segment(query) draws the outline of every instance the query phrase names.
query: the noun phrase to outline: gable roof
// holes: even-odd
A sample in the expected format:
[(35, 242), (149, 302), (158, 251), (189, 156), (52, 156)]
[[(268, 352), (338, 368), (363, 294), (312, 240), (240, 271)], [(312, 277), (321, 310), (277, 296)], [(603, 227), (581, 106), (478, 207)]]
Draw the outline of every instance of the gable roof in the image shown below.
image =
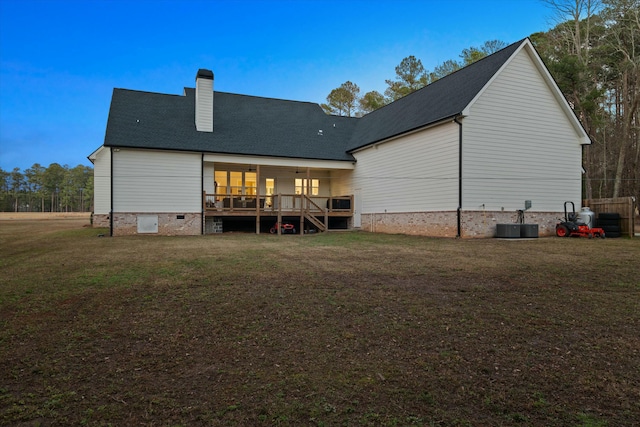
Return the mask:
[(183, 96), (144, 92), (121, 89), (114, 89), (105, 138), (104, 146), (146, 148), (244, 155), (327, 160), (353, 161), (352, 152), (360, 148), (458, 116), (465, 115), (471, 105), (500, 71), (520, 49), (527, 48), (531, 54), (535, 64), (584, 142), (589, 144), (587, 135), (529, 40), (523, 39), (398, 100), (360, 118), (350, 118), (325, 114), (318, 104), (219, 92), (214, 92), (213, 132), (197, 132), (195, 125), (195, 88), (185, 88)]
[(483, 58), (416, 91), (363, 117), (349, 144), (349, 151), (371, 144), (460, 115), (467, 106), (518, 48), (522, 44), (522, 40), (493, 54)]
[[(571, 106), (553, 78), (547, 67), (530, 40), (527, 38), (520, 42), (515, 52), (506, 61), (501, 68), (506, 67), (519, 51), (526, 51), (533, 64), (538, 71), (550, 90), (552, 95), (556, 100), (575, 131), (578, 135), (582, 145), (591, 144), (590, 138)], [(461, 112), (464, 117), (469, 114), (470, 109), (475, 102), (484, 92), (496, 76), (494, 75), (480, 91), (475, 96), (466, 108)]]

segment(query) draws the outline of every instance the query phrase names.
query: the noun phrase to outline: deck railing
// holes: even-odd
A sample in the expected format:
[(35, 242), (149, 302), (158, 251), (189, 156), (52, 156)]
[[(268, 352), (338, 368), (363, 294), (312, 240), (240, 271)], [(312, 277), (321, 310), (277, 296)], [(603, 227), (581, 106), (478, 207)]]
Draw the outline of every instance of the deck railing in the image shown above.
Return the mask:
[(295, 194), (277, 194), (266, 196), (228, 194), (209, 194), (205, 192), (203, 196), (203, 209), (208, 212), (213, 211), (230, 214), (234, 212), (241, 213), (275, 213), (279, 212), (290, 215), (305, 213), (318, 216), (329, 214), (335, 214), (348, 215), (353, 213), (353, 195), (324, 197), (316, 196), (309, 197), (305, 195)]

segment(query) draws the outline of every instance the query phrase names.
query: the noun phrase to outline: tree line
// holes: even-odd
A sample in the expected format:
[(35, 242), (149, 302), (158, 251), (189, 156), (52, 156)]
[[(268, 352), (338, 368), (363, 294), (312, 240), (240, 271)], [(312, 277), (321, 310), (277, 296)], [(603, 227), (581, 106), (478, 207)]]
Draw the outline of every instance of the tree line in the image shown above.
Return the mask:
[[(531, 34), (530, 38), (557, 84), (591, 138), (592, 144), (584, 148), (584, 193), (586, 198), (602, 198), (640, 195), (640, 0), (544, 0), (556, 15), (557, 25), (548, 31)], [(93, 200), (93, 168), (79, 165), (73, 168), (55, 163), (46, 168), (36, 163), (31, 168), (21, 171), (17, 168), (10, 172), (0, 169), (0, 211), (91, 211)], [(430, 71), (425, 69), (421, 61), (414, 56), (405, 57), (395, 69), (395, 79), (384, 80), (387, 86), (384, 94), (371, 90), (360, 97), (360, 88), (349, 80), (331, 91), (322, 107), (327, 113), (348, 116), (362, 116), (427, 85), (506, 46), (501, 40), (491, 40), (478, 47), (465, 48), (459, 56), (461, 60), (447, 60)]]
[[(640, 197), (640, 0), (543, 0), (554, 14), (557, 25), (548, 31), (531, 34), (530, 38), (554, 79), (590, 137), (592, 144), (584, 148), (584, 198)], [(349, 80), (331, 91), (322, 107), (329, 114), (348, 116), (363, 116), (507, 46), (501, 40), (486, 41), (482, 46), (464, 49), (460, 55), (461, 60), (447, 60), (429, 72), (415, 56), (405, 57), (395, 69), (395, 79), (385, 80), (387, 87), (384, 94), (371, 90), (360, 97), (360, 88)]]
[(460, 55), (461, 60), (448, 60), (437, 66), (431, 71), (424, 68), (421, 60), (412, 55), (404, 58), (399, 65), (395, 67), (395, 79), (385, 80), (387, 87), (383, 95), (377, 91), (370, 91), (361, 96), (359, 86), (351, 81), (347, 81), (337, 88), (332, 90), (326, 98), (327, 102), (321, 105), (326, 113), (350, 117), (354, 116), (358, 117), (369, 113), (403, 97), (453, 72), (501, 49), (506, 47), (506, 43), (498, 40), (491, 40), (478, 47), (471, 47), (463, 50)]
[(31, 167), (23, 171), (15, 167), (11, 172), (0, 169), (0, 211), (25, 212), (89, 212), (93, 210), (93, 196), (94, 192), (93, 177), (93, 168), (81, 165), (71, 168), (67, 165), (62, 166), (57, 163), (53, 163), (46, 167), (36, 163)]
[(532, 40), (556, 82), (591, 138), (592, 144), (585, 147), (583, 162), (584, 170), (585, 198), (598, 198), (640, 196), (640, 13), (640, 0), (544, 0), (556, 14), (558, 24), (548, 32), (536, 33), (531, 36)]

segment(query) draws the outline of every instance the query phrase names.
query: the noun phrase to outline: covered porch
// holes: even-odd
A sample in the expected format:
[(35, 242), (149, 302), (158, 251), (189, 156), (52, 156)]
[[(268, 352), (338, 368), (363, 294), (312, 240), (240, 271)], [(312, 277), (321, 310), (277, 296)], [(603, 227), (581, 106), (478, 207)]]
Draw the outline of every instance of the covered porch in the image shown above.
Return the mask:
[(215, 161), (204, 164), (202, 204), (206, 225), (215, 222), (215, 231), (210, 231), (210, 227), (205, 226), (205, 233), (228, 231), (235, 231), (237, 225), (241, 224), (244, 231), (281, 233), (283, 223), (288, 227), (287, 231), (295, 230), (295, 234), (309, 233), (351, 228), (354, 212), (354, 198), (349, 189), (351, 163), (339, 162), (316, 162), (312, 165), (300, 166), (289, 166), (293, 161), (286, 159), (275, 163), (272, 158), (271, 164), (252, 164)]

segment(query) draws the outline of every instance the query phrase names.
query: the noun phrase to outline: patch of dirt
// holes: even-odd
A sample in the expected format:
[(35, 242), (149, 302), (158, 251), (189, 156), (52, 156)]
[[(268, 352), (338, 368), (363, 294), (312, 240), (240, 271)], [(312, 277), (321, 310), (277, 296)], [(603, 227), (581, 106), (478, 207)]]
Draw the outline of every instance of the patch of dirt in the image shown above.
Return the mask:
[(583, 425), (634, 426), (640, 418), (640, 322), (640, 241), (627, 239), (540, 239), (525, 241), (481, 240), (466, 241), (357, 233), (343, 233), (308, 236), (230, 235), (184, 238), (97, 238), (97, 230), (47, 232), (43, 227), (18, 245), (21, 236), (4, 231), (0, 285), (0, 423), (10, 425), (331, 425), (412, 426), (435, 425), (550, 426)]

